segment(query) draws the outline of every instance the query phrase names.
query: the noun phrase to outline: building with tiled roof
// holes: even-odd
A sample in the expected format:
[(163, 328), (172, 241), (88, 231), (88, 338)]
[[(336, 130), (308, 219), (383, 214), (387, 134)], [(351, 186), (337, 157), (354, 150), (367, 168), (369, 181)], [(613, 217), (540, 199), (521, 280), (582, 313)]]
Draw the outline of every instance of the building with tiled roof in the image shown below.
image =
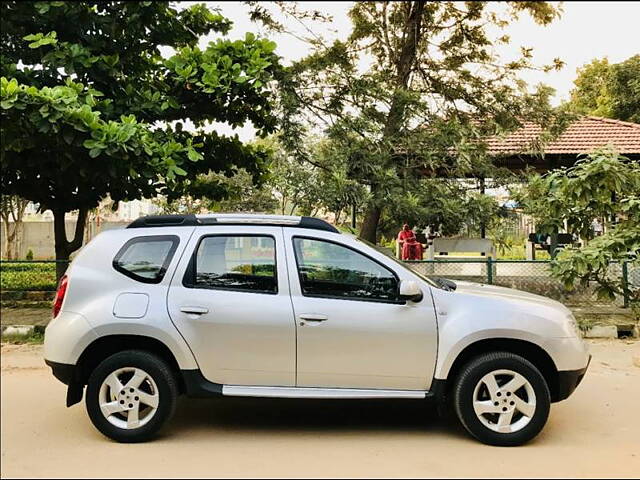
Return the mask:
[(486, 139), (487, 151), (491, 156), (496, 157), (498, 165), (517, 171), (528, 166), (541, 170), (572, 165), (578, 155), (589, 153), (599, 148), (610, 145), (619, 153), (631, 158), (640, 160), (640, 124), (592, 116), (583, 116), (574, 121), (556, 137), (546, 143), (541, 143), (542, 128), (532, 122), (525, 122), (521, 128), (502, 136), (494, 136)]

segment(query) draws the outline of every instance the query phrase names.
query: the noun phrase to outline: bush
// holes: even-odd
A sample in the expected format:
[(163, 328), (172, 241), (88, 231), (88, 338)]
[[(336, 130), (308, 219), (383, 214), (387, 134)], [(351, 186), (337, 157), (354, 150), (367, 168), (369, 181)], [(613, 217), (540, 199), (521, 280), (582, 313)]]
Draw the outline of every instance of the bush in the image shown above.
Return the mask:
[(14, 263), (2, 262), (0, 265), (0, 290), (45, 291), (49, 291), (56, 290), (57, 285), (56, 278), (56, 267), (54, 262), (48, 263)]

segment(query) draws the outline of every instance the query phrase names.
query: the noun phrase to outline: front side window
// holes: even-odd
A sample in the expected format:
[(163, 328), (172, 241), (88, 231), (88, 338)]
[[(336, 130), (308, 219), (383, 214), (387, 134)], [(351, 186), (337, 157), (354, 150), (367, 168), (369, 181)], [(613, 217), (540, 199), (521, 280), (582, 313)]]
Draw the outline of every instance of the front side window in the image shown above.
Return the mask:
[(347, 247), (334, 243), (315, 239), (301, 238), (294, 238), (294, 247), (303, 295), (319, 297), (390, 302), (398, 302), (398, 281), (394, 273), (377, 262), (366, 256)]
[(217, 235), (205, 237), (200, 241), (190, 269), (185, 278), (185, 285), (194, 288), (222, 289), (260, 293), (277, 293), (276, 256), (274, 238), (269, 236), (243, 236)]
[(164, 236), (155, 236), (137, 237), (127, 241), (116, 255), (113, 261), (113, 266), (116, 270), (133, 279), (145, 283), (159, 283), (163, 278), (174, 254), (179, 242), (179, 237), (171, 235)]

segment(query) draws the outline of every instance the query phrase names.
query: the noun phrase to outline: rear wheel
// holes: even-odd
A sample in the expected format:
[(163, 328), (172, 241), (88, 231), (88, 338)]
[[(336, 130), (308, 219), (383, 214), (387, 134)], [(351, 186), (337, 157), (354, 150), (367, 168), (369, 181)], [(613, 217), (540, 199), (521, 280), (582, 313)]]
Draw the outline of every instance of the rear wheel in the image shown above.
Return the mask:
[(506, 352), (496, 352), (483, 355), (474, 359), (465, 366), (458, 377), (453, 392), (453, 401), (457, 416), (466, 430), (483, 443), (504, 446), (513, 446), (522, 444), (532, 439), (541, 431), (547, 420), (550, 408), (550, 394), (545, 379), (533, 364), (520, 356)]
[(177, 389), (176, 381), (170, 367), (160, 357), (143, 351), (130, 350), (114, 354), (101, 362), (91, 375), (88, 381), (86, 397), (86, 409), (93, 423), (101, 433), (119, 442), (138, 442), (150, 439), (173, 414), (176, 405)]

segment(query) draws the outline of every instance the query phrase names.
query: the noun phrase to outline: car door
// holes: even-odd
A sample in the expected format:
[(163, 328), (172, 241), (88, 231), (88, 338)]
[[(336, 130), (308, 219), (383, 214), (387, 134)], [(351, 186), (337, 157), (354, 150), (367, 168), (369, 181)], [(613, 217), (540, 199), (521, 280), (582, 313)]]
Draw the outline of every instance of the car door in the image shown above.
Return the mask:
[(172, 320), (189, 345), (205, 378), (219, 384), (240, 385), (295, 386), (295, 321), (292, 310), (281, 227), (263, 226), (212, 226), (196, 228), (170, 286), (168, 297), (168, 309)]
[(393, 269), (389, 266), (393, 261), (382, 262), (384, 255), (363, 243), (345, 236), (321, 232), (310, 234), (299, 229), (285, 229), (286, 244), (293, 306), (297, 324), (297, 387), (332, 387), (424, 390), (429, 388), (435, 365), (437, 344), (437, 328), (433, 303), (428, 285), (422, 284), (425, 298), (419, 303), (400, 301), (398, 297), (398, 286), (401, 279), (418, 281), (417, 277), (399, 266)]

